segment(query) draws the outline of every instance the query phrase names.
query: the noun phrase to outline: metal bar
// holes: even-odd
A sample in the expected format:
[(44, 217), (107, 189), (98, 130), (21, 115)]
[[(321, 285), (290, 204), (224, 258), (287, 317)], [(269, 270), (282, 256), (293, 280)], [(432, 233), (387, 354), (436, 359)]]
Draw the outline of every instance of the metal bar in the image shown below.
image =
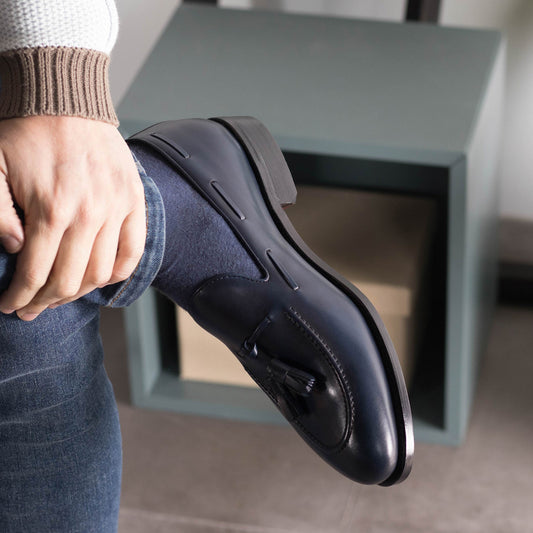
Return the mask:
[(191, 3), (208, 4), (216, 6), (217, 4), (217, 0), (183, 0), (184, 3)]
[(440, 8), (440, 0), (408, 0), (407, 4), (405, 20), (408, 21), (414, 21), (432, 23), (438, 24)]

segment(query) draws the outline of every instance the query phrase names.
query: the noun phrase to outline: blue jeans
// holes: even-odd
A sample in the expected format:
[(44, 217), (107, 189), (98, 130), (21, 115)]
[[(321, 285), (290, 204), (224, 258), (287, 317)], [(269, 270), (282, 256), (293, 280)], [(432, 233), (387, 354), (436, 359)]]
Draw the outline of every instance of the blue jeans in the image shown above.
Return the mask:
[[(23, 322), (14, 315), (0, 315), (0, 532), (5, 533), (113, 533), (117, 530), (122, 460), (121, 437), (117, 409), (112, 387), (103, 366), (103, 353), (99, 330), (99, 306), (125, 307), (140, 296), (157, 274), (164, 250), (164, 214), (162, 200), (155, 185), (137, 162), (140, 175), (144, 185), (147, 214), (147, 236), (144, 254), (136, 270), (128, 280), (93, 292), (81, 299), (53, 310), (46, 310), (32, 322)], [(0, 292), (7, 287), (14, 271), (16, 257), (8, 255), (0, 246)]]

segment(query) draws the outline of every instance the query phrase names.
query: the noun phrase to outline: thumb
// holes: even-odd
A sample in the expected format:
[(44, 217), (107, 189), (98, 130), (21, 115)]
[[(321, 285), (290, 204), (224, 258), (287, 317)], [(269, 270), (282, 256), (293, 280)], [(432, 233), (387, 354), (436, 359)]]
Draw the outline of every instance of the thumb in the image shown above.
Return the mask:
[(24, 233), (22, 223), (14, 207), (14, 201), (9, 187), (7, 182), (7, 178), (4, 172), (0, 172), (0, 243), (8, 253), (18, 253), (22, 248), (24, 240)]

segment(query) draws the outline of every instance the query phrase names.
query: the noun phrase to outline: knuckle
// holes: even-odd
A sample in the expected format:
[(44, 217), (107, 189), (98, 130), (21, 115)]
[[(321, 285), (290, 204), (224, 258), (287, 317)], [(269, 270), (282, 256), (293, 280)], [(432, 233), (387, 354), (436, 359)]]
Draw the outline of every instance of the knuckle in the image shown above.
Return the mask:
[(91, 226), (97, 221), (98, 217), (98, 210), (94, 207), (92, 202), (87, 202), (79, 208), (77, 215), (77, 220), (81, 225), (86, 226)]
[(39, 206), (40, 216), (46, 227), (56, 230), (62, 230), (76, 223), (86, 226), (90, 225), (95, 222), (99, 215), (98, 209), (96, 209), (95, 204), (89, 197), (85, 197), (82, 205), (71, 204), (64, 202), (58, 205), (58, 201), (52, 204), (46, 200)]
[(65, 299), (70, 298), (76, 295), (77, 291), (78, 290), (68, 287), (59, 287), (55, 292), (57, 298), (62, 300)]
[(139, 247), (138, 249), (137, 247), (132, 249), (128, 253), (121, 257), (121, 261), (125, 268), (129, 270), (130, 272), (134, 270), (139, 262), (141, 258), (143, 249)]
[(96, 287), (104, 286), (110, 279), (112, 275), (108, 270), (102, 270), (98, 271), (89, 272), (86, 277), (86, 283), (91, 286)]
[(136, 262), (130, 260), (128, 261), (124, 261), (114, 267), (111, 279), (113, 283), (126, 280), (130, 277), (134, 270), (136, 265)]
[(133, 270), (139, 261), (141, 257), (144, 250), (144, 239), (141, 239), (136, 236), (135, 235), (135, 239), (129, 240), (126, 244), (119, 248), (119, 255), (115, 266), (125, 265)]
[(76, 295), (79, 289), (79, 284), (66, 279), (56, 282), (53, 286), (52, 291), (55, 297), (60, 300), (72, 297)]
[(41, 287), (46, 283), (47, 278), (46, 273), (40, 271), (36, 269), (29, 269), (24, 273), (22, 283), (25, 288), (31, 290), (39, 289)]
[(71, 220), (71, 215), (70, 210), (65, 207), (48, 207), (43, 205), (44, 217), (45, 223), (50, 227), (55, 229), (64, 228), (70, 224)]
[(128, 204), (132, 204), (136, 207), (138, 207), (142, 201), (144, 204), (144, 187), (142, 182), (136, 171), (133, 175), (125, 173), (115, 182), (115, 186), (120, 188), (122, 192), (122, 196)]
[(131, 273), (130, 272), (125, 270), (126, 269), (119, 268), (121, 269), (115, 269), (109, 281), (112, 284), (127, 280), (128, 279)]

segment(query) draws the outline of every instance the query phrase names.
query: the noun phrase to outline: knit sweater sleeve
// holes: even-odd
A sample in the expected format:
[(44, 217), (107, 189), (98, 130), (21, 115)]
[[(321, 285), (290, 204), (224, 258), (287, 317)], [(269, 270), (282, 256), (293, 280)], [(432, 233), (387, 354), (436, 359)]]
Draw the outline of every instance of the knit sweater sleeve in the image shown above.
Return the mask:
[(114, 0), (0, 0), (0, 119), (36, 115), (65, 115), (78, 116), (118, 124), (110, 95), (108, 74), (110, 55), (118, 34), (118, 16)]

